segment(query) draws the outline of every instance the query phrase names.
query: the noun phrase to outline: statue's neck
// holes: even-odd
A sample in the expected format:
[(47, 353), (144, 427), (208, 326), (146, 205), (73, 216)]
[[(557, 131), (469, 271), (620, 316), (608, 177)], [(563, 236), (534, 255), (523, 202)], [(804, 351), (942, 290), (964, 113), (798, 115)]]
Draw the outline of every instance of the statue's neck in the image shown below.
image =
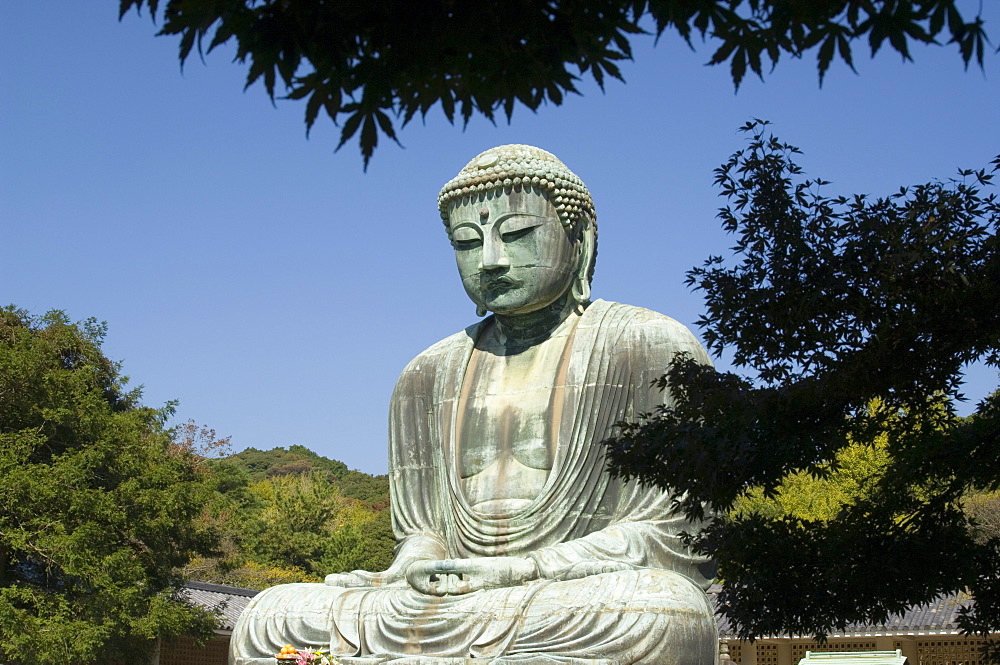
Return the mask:
[(568, 292), (551, 304), (538, 310), (523, 314), (495, 314), (497, 330), (503, 339), (509, 344), (517, 346), (529, 346), (544, 340), (572, 314), (580, 307)]

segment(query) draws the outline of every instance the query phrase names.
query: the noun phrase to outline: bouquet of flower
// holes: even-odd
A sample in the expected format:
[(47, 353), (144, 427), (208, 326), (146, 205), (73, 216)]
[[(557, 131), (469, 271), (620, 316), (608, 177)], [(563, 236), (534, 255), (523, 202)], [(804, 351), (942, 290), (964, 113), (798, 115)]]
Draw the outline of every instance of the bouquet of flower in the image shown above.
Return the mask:
[(289, 644), (282, 647), (280, 652), (275, 656), (278, 661), (279, 665), (339, 665), (339, 661), (334, 657), (326, 653), (319, 649), (314, 650), (308, 648), (299, 650)]

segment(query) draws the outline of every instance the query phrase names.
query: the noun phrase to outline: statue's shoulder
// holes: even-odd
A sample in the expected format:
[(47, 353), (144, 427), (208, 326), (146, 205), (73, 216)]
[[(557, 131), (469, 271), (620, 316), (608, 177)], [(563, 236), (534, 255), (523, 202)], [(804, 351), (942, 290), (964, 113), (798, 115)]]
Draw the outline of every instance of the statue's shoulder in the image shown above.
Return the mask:
[(482, 320), (432, 345), (413, 358), (404, 369), (400, 376), (401, 381), (408, 376), (432, 374), (445, 364), (452, 364), (466, 357), (473, 344), (479, 329), (483, 324)]
[(683, 352), (706, 364), (710, 364), (708, 354), (692, 332), (685, 326), (673, 318), (646, 308), (621, 303), (599, 300), (592, 303), (584, 315), (596, 324), (605, 327), (616, 341), (621, 350), (630, 349), (631, 353), (650, 357), (652, 362), (658, 363), (668, 359), (678, 352)]
[(617, 327), (624, 333), (636, 334), (642, 336), (650, 335), (655, 336), (678, 336), (683, 338), (694, 337), (689, 329), (673, 318), (646, 308), (610, 301), (596, 300), (588, 308), (586, 313), (592, 319), (600, 319), (603, 325), (609, 325)]

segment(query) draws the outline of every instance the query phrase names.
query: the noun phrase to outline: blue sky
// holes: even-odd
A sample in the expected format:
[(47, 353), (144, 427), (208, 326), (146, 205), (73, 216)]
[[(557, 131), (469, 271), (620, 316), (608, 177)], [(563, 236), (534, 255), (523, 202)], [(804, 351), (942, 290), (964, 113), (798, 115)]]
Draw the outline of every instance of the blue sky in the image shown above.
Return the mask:
[[(833, 181), (828, 192), (889, 194), (900, 186), (953, 176), (958, 167), (984, 167), (1000, 150), (1000, 56), (988, 55), (986, 72), (964, 67), (953, 48), (916, 48), (913, 63), (902, 64), (895, 52), (856, 56), (859, 75), (836, 63), (820, 89), (813, 59), (782, 61), (765, 82), (749, 78), (735, 94), (726, 68), (705, 67), (711, 46), (692, 52), (673, 35), (635, 42), (635, 61), (622, 66), (628, 84), (610, 83), (604, 95), (588, 82), (562, 106), (516, 111), (511, 125), (474, 119), (466, 130), (449, 125), (438, 111), (404, 129), (403, 148), (382, 144), (366, 173), (353, 143), (334, 154), (338, 129), (320, 120), (307, 141), (301, 103), (279, 101), (273, 107), (259, 85), (242, 93), (244, 73), (225, 49), (178, 68), (176, 39), (157, 36), (147, 15), (117, 21), (117, 1), (5, 0), (0, 8), (0, 300), (37, 312), (63, 308), (74, 320), (94, 316), (110, 324), (105, 350), (143, 390), (148, 405), (179, 399), (177, 421), (193, 419), (232, 437), (235, 449), (300, 444), (373, 474), (386, 470), (386, 413), (394, 379), (408, 360), (434, 342), (475, 321), (474, 308), (463, 292), (436, 209), (437, 190), (478, 152), (502, 143), (531, 143), (555, 153), (586, 182), (595, 199), (601, 232), (594, 296), (639, 305), (671, 315), (692, 328), (702, 309), (701, 297), (683, 286), (684, 271), (732, 245), (714, 217), (721, 202), (712, 184), (712, 170), (744, 144), (737, 128), (752, 117), (769, 119), (780, 137), (804, 149), (799, 163), (811, 175)], [(981, 369), (972, 375), (968, 393), (979, 396), (996, 383), (996, 374)], [(1000, 3), (988, 2), (985, 17), (995, 39), (1000, 38)]]

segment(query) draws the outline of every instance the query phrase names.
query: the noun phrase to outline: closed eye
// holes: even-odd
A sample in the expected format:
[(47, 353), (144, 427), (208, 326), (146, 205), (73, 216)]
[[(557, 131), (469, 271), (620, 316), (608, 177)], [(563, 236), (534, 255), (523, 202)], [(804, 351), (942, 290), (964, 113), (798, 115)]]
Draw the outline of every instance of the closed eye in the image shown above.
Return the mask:
[(506, 242), (511, 242), (532, 233), (536, 227), (529, 227), (511, 231), (506, 231), (501, 233), (501, 238)]
[(456, 227), (452, 231), (452, 240), (453, 246), (457, 249), (469, 249), (481, 246), (482, 242), (482, 238), (481, 231), (475, 226), (470, 224)]
[(536, 228), (545, 222), (545, 218), (533, 215), (516, 215), (502, 221), (500, 231), (501, 238), (506, 242), (516, 240), (529, 234)]

